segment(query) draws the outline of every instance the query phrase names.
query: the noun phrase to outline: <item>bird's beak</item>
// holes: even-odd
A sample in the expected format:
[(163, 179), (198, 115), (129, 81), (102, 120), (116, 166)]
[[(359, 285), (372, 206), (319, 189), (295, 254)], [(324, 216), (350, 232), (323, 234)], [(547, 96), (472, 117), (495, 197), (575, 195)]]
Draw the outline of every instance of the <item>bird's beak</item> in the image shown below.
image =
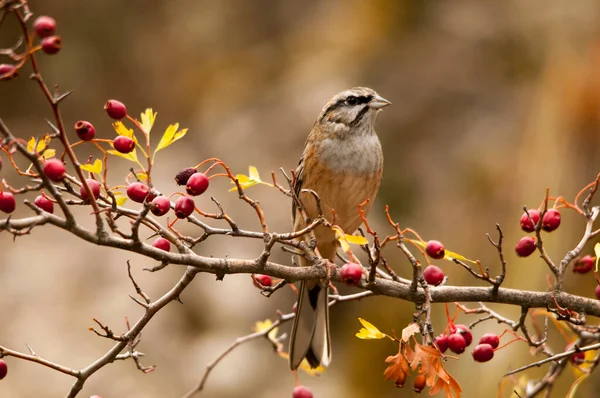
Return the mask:
[(384, 98), (378, 95), (376, 95), (368, 104), (369, 107), (375, 109), (380, 109), (385, 107), (391, 104), (391, 102)]

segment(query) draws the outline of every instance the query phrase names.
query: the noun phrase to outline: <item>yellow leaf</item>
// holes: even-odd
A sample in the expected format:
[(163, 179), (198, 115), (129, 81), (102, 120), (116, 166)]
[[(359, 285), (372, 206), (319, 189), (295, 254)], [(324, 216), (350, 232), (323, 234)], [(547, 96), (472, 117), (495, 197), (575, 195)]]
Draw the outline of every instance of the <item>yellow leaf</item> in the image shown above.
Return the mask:
[[(258, 321), (255, 323), (254, 330), (256, 332), (263, 332), (269, 329), (273, 324), (273, 322), (269, 319), (264, 320), (266, 321)], [(278, 328), (276, 327), (269, 332), (268, 335), (269, 340), (274, 341), (276, 340), (278, 331)]]
[(136, 177), (140, 180), (143, 181), (147, 180), (147, 174), (145, 173), (136, 173)]
[(333, 226), (332, 228), (335, 232), (336, 239), (337, 239), (341, 246), (343, 251), (346, 252), (350, 251), (350, 247), (349, 244), (363, 245), (368, 244), (368, 240), (362, 236), (358, 236), (345, 234), (343, 230), (338, 226)]
[(34, 137), (31, 137), (27, 144), (27, 151), (32, 153), (35, 145), (35, 141), (36, 141)]
[(92, 173), (101, 174), (103, 165), (102, 166), (102, 162), (100, 159), (96, 159), (93, 164), (85, 164), (80, 166), (81, 169)]
[[(49, 135), (50, 134), (46, 134), (40, 138), (35, 149), (36, 154), (37, 153), (42, 153), (49, 143), (50, 143), (51, 139)], [(31, 137), (27, 144), (27, 149), (29, 152), (33, 152), (36, 140), (35, 137)]]
[[(444, 259), (449, 261), (453, 261), (453, 259), (457, 259), (457, 260), (469, 262), (473, 264), (477, 264), (477, 262), (469, 259), (457, 253), (447, 250), (445, 250), (445, 254)], [(414, 244), (419, 246), (424, 249), (426, 248), (426, 243), (420, 240), (406, 239), (407, 240)]]
[(134, 135), (134, 133), (133, 129), (128, 129), (121, 121), (117, 121), (113, 123), (113, 127), (116, 132), (119, 136), (125, 136), (133, 139)]
[(147, 108), (145, 112), (141, 114), (141, 125), (143, 130), (146, 134), (150, 134), (150, 132), (152, 128), (157, 115), (157, 112), (153, 112), (151, 108)]
[[(302, 370), (303, 371), (307, 374), (311, 376), (318, 376), (322, 374), (325, 370), (326, 368), (322, 366), (321, 365), (316, 368), (312, 369), (305, 358), (301, 363), (298, 369)], [(289, 360), (289, 354), (285, 352), (280, 352), (277, 354), (282, 358)]]
[(115, 195), (116, 202), (117, 206), (122, 206), (127, 200), (128, 199), (127, 196), (122, 195), (118, 194), (120, 195)]
[(47, 149), (42, 153), (42, 157), (47, 160), (55, 156), (56, 152), (54, 149)]
[[(237, 174), (235, 177), (243, 190), (257, 184), (261, 184), (266, 185), (272, 187), (273, 185), (269, 183), (263, 182), (260, 178), (258, 171), (255, 166), (249, 166), (249, 175), (247, 176), (243, 174)], [(228, 192), (237, 191), (237, 186), (230, 189)], [(231, 181), (232, 184), (235, 184), (235, 181)]]
[(163, 134), (159, 143), (154, 153), (155, 155), (159, 151), (167, 147), (184, 136), (189, 129), (185, 128), (178, 131), (179, 125), (178, 123), (169, 126)]
[(139, 164), (139, 161), (138, 161), (136, 149), (133, 150), (133, 151), (127, 154), (124, 154), (115, 150), (108, 150), (107, 152), (113, 155), (135, 162)]
[(368, 241), (365, 237), (361, 236), (353, 235), (347, 235), (346, 233), (345, 237), (346, 241), (351, 244), (362, 245), (368, 245)]
[(407, 327), (402, 330), (402, 334), (401, 338), (403, 342), (408, 342), (409, 338), (420, 331), (418, 324), (413, 322), (413, 323), (409, 324)]
[(594, 251), (596, 256), (596, 264), (595, 271), (598, 272), (598, 264), (600, 257), (600, 243), (596, 243), (594, 247)]
[(358, 319), (363, 326), (357, 334), (356, 332), (356, 337), (363, 339), (381, 339), (387, 337), (391, 339), (391, 337), (379, 331), (374, 325), (363, 319), (359, 317)]

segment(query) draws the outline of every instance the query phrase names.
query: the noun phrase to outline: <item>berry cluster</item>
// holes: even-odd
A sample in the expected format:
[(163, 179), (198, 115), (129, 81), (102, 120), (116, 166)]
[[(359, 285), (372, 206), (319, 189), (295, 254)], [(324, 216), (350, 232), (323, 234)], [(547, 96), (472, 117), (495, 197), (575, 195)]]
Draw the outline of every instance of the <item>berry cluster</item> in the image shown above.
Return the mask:
[[(448, 330), (450, 334), (441, 334), (435, 338), (435, 343), (440, 351), (443, 353), (448, 349), (456, 354), (462, 354), (471, 344), (473, 339), (471, 331), (466, 325), (460, 324), (451, 324)], [(495, 351), (499, 347), (500, 337), (492, 333), (485, 333), (480, 339), (478, 345), (476, 345), (472, 352), (473, 359), (478, 362), (486, 362), (492, 359)]]
[[(546, 232), (551, 232), (555, 230), (560, 226), (561, 220), (561, 215), (558, 209), (551, 208), (546, 211), (542, 218), (539, 210), (528, 210), (520, 217), (520, 225), (522, 230), (529, 233), (534, 232), (540, 223), (541, 222), (540, 228)], [(525, 236), (518, 241), (514, 249), (519, 257), (527, 257), (533, 253), (536, 249), (536, 238), (533, 236)]]

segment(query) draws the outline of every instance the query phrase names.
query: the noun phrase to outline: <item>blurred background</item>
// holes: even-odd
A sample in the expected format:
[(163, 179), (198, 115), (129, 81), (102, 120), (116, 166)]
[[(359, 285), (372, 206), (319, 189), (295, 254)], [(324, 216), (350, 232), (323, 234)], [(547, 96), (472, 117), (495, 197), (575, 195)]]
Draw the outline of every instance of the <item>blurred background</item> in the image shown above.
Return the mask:
[[(369, 219), (381, 234), (392, 233), (384, 219), (383, 205), (389, 204), (395, 221), (418, 231), (424, 239), (439, 239), (449, 249), (481, 262), (496, 274), (500, 269), (496, 253), (485, 237), (499, 223), (505, 231), (508, 272), (505, 287), (546, 290), (547, 269), (539, 258), (516, 259), (512, 247), (523, 234), (518, 227), (523, 205), (538, 207), (546, 189), (570, 199), (600, 171), (600, 2), (589, 0), (502, 1), (342, 0), (290, 2), (261, 0), (93, 1), (29, 1), (34, 14), (54, 16), (65, 47), (55, 56), (38, 55), (46, 82), (74, 92), (61, 106), (71, 136), (75, 120), (91, 120), (101, 139), (116, 136), (102, 108), (109, 97), (123, 101), (134, 116), (151, 106), (159, 115), (153, 131), (156, 142), (170, 122), (190, 128), (186, 137), (158, 155), (152, 180), (163, 193), (178, 191), (173, 179), (177, 171), (211, 157), (220, 157), (237, 173), (245, 173), (254, 164), (268, 181), (271, 170), (295, 168), (307, 135), (322, 106), (335, 93), (356, 85), (372, 87), (394, 104), (380, 114), (377, 128), (385, 153), (384, 180)], [(125, 332), (125, 316), (134, 321), (142, 313), (127, 295), (134, 293), (125, 268), (129, 259), (138, 282), (153, 299), (162, 296), (185, 270), (175, 265), (153, 275), (141, 270), (155, 262), (129, 253), (95, 247), (47, 226), (15, 240), (7, 233), (0, 234), (0, 345), (26, 352), (26, 342), (42, 357), (78, 369), (89, 365), (113, 344), (88, 331), (94, 316), (118, 333)], [(276, 319), (276, 310), (289, 312), (296, 298), (290, 289), (283, 289), (268, 299), (263, 297), (247, 275), (228, 276), (221, 282), (201, 273), (181, 297), (184, 304), (170, 303), (145, 329), (138, 349), (146, 354), (144, 365), (157, 364), (155, 372), (143, 374), (129, 361), (111, 364), (92, 376), (80, 396), (125, 397), (180, 397), (198, 382), (206, 366), (240, 336), (250, 333), (256, 320)], [(318, 397), (412, 397), (411, 379), (402, 391), (383, 379), (384, 359), (397, 351), (390, 342), (357, 340), (359, 315), (385, 331), (400, 330), (412, 320), (413, 305), (389, 298), (373, 298), (336, 306), (332, 312), (333, 364), (321, 377), (299, 376)], [(261, 339), (239, 347), (215, 368), (201, 397), (289, 397), (295, 382), (286, 361), (274, 355), (268, 342)], [(44, 120), (52, 116), (36, 85), (28, 80), (29, 64), (18, 79), (0, 83), (0, 115), (16, 135), (26, 138), (50, 132)], [(474, 364), (469, 350), (457, 360), (450, 360), (445, 367), (462, 385), (465, 397), (495, 396), (503, 373), (536, 360), (519, 341), (498, 352), (490, 363)], [(0, 383), (0, 397), (65, 396), (73, 379), (35, 364), (8, 358), (9, 376)], [(265, 186), (256, 186), (248, 192), (262, 204), (271, 230), (290, 230), (289, 199)], [(548, 252), (557, 262), (581, 237), (584, 221), (572, 212), (563, 212), (563, 226), (546, 238)], [(253, 259), (261, 251), (260, 243), (212, 237), (196, 249), (199, 254)], [(213, 183), (210, 192), (243, 227), (259, 230), (253, 211), (238, 202), (227, 181)], [(567, 274), (566, 290), (592, 298), (595, 282), (592, 277)], [(465, 271), (450, 263), (441, 263), (452, 285), (478, 284)], [(392, 268), (400, 275), (410, 276), (410, 264), (392, 247), (384, 251)], [(8, 47), (19, 37), (16, 23), (9, 17), (0, 29), (0, 46)], [(111, 158), (109, 180), (121, 184), (130, 163)], [(568, 368), (551, 396), (563, 397), (576, 376)], [(584, 382), (578, 396), (593, 397), (599, 386), (596, 377)], [(434, 305), (436, 334), (446, 327), (444, 305)], [(474, 327), (474, 338), (504, 329), (492, 322)], [(550, 336), (554, 350), (562, 350), (567, 342), (551, 327)], [(518, 318), (519, 308), (492, 306), (506, 317)], [(16, 186), (20, 181), (4, 162), (3, 177)], [(506, 380), (498, 396), (507, 397), (518, 377)], [(80, 160), (99, 153), (93, 146), (80, 146)], [(207, 196), (196, 201), (207, 212), (216, 210)], [(83, 224), (92, 225), (88, 209), (77, 210)], [(544, 374), (546, 367), (524, 373), (529, 380)], [(287, 263), (290, 256), (277, 251), (272, 260)], [(182, 233), (195, 234), (199, 231), (180, 222)], [(468, 324), (477, 318), (460, 315), (457, 321)], [(14, 216), (31, 214), (21, 205)]]

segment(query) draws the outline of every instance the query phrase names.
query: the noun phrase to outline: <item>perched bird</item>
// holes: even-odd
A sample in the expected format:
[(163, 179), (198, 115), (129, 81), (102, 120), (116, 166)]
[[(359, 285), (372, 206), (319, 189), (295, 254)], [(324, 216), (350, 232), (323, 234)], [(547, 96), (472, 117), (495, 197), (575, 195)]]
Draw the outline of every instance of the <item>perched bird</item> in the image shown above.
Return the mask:
[[(357, 87), (339, 93), (329, 100), (322, 110), (308, 137), (297, 169), (294, 189), (304, 208), (308, 218), (313, 219), (319, 215), (316, 198), (302, 189), (314, 190), (320, 198), (323, 215), (347, 234), (353, 233), (361, 223), (358, 206), (366, 200), (371, 199), (364, 209), (366, 215), (369, 211), (379, 187), (383, 169), (383, 155), (380, 142), (375, 131), (375, 121), (379, 111), (391, 103), (369, 88)], [(328, 290), (328, 281), (313, 280), (300, 282), (297, 309), (290, 340), (290, 368), (295, 371), (305, 357), (311, 367), (327, 366), (331, 359), (331, 345), (329, 329)], [(324, 226), (319, 226), (314, 230), (318, 251), (323, 258), (334, 262), (338, 243), (333, 230)], [(292, 214), (295, 232), (306, 227), (306, 221), (293, 203)], [(300, 266), (311, 266), (310, 261), (298, 255)]]

